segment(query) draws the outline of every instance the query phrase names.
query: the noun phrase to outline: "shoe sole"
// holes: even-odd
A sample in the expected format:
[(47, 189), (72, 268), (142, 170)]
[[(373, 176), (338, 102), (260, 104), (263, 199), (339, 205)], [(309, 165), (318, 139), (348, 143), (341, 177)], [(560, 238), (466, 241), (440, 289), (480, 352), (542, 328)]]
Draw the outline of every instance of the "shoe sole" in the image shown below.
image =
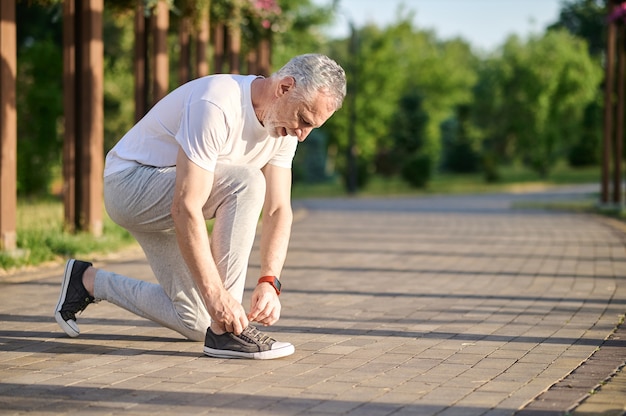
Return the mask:
[(77, 337), (81, 332), (68, 324), (62, 317), (60, 313), (62, 306), (65, 301), (73, 267), (75, 260), (71, 259), (66, 264), (59, 301), (58, 302), (54, 312), (54, 316), (56, 321), (63, 331), (69, 336), (73, 338)]
[(259, 352), (252, 353), (248, 353), (235, 351), (215, 349), (204, 346), (204, 354), (211, 357), (218, 358), (234, 358), (257, 359), (261, 360), (266, 359), (273, 359), (285, 357), (291, 355), (295, 352), (295, 348), (292, 344), (278, 349)]

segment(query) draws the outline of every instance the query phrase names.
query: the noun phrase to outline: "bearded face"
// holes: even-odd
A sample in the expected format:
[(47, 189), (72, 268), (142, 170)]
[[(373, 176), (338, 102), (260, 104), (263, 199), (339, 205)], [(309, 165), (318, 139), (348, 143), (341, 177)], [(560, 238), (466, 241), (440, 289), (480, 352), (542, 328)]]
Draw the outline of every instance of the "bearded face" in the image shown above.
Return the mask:
[(278, 122), (277, 105), (275, 104), (268, 109), (262, 122), (268, 135), (273, 138), (278, 138), (287, 135), (284, 128), (279, 127)]
[(333, 102), (329, 96), (319, 93), (315, 96), (311, 103), (306, 102), (300, 95), (291, 90), (272, 102), (265, 113), (262, 122), (269, 136), (275, 138), (283, 137), (288, 135), (297, 137), (300, 142), (304, 141), (312, 129), (320, 126), (334, 113)]

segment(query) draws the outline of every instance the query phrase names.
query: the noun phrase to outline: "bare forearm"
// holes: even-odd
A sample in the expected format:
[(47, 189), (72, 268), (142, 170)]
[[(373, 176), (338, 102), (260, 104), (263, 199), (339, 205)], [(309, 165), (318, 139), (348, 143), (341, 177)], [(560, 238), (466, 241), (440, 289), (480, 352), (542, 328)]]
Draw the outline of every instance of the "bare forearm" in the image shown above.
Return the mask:
[(265, 275), (280, 276), (286, 257), (289, 241), (293, 216), (292, 212), (290, 208), (283, 208), (270, 214), (263, 214), (262, 221), (261, 244), (260, 248), (261, 260), (261, 275)]
[(180, 213), (174, 217), (178, 244), (181, 254), (191, 273), (205, 301), (208, 302), (211, 296), (223, 289), (223, 285), (212, 256), (210, 246), (209, 239), (204, 219), (196, 218), (186, 213)]
[(175, 225), (177, 240), (182, 257), (189, 269), (211, 318), (211, 329), (219, 335), (225, 331), (240, 334), (249, 323), (243, 306), (224, 287), (211, 252), (209, 238), (203, 213), (203, 206), (209, 198), (214, 177), (213, 173), (203, 169), (189, 160), (183, 150), (179, 149), (177, 157), (176, 183), (171, 210), (171, 214)]

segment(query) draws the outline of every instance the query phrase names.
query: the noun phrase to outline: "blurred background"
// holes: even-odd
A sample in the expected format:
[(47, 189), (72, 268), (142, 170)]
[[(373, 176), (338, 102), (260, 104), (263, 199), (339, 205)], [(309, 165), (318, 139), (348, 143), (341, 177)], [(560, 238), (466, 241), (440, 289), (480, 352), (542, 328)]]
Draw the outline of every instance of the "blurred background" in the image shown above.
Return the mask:
[[(261, 36), (253, 24), (269, 25), (271, 40), (271, 69), (276, 69), (294, 55), (309, 52), (326, 53), (345, 66), (351, 91), (342, 109), (301, 147), (294, 167), (295, 181), (319, 182), (341, 178), (350, 191), (356, 191), (374, 177), (400, 177), (420, 188), (439, 172), (481, 173), (486, 181), (498, 181), (503, 167), (521, 165), (546, 178), (560, 163), (573, 167), (598, 166), (601, 147), (603, 55), (605, 49), (606, 5), (604, 0), (412, 0), (396, 1), (354, 0), (282, 0), (250, 1), (253, 7), (263, 7), (263, 17), (232, 13), (233, 7), (243, 7), (244, 0), (178, 0), (169, 2), (170, 18), (168, 31), (169, 91), (186, 80), (179, 77), (181, 62), (181, 29), (186, 17), (197, 18), (198, 3), (210, 3), (213, 31), (219, 23), (241, 26), (240, 67), (232, 71), (227, 60), (216, 69), (213, 46), (209, 44), (209, 72), (250, 72), (246, 64), (247, 53)], [(18, 192), (23, 195), (58, 192), (63, 130), (62, 73), (62, 1), (18, 1)], [(133, 87), (134, 0), (104, 1), (104, 139), (106, 152), (135, 122)], [(347, 171), (349, 155), (355, 156), (356, 173)], [(147, 1), (145, 11), (150, 16), (153, 1)], [(186, 78), (195, 77), (191, 68)]]
[[(297, 53), (320, 52), (331, 56), (346, 69), (349, 89), (343, 108), (298, 147), (294, 168), (294, 197), (489, 190), (500, 184), (600, 182), (602, 148), (608, 0), (172, 0), (105, 0), (103, 16), (104, 78), (104, 154), (163, 93), (150, 88), (155, 78), (166, 81), (167, 92), (194, 77), (221, 72), (270, 74)], [(63, 81), (63, 0), (18, 0), (17, 5), (17, 190), (22, 208), (41, 198), (52, 200), (63, 191), (62, 162), (64, 126)], [(165, 53), (167, 65), (164, 74), (154, 70), (158, 44), (149, 34), (158, 17), (157, 9), (167, 14)], [(145, 23), (143, 55), (137, 55), (137, 13)], [(146, 59), (139, 103), (137, 96), (136, 57)]]

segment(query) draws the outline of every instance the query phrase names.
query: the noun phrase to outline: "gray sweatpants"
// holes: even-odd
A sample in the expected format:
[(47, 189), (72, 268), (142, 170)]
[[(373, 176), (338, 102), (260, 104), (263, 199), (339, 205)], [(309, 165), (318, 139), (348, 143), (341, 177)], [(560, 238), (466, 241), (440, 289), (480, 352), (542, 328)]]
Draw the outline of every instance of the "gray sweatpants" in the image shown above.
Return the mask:
[[(202, 341), (210, 322), (210, 317), (179, 249), (170, 212), (175, 184), (176, 167), (160, 168), (140, 166), (107, 176), (104, 181), (104, 199), (108, 214), (117, 223), (128, 230), (140, 244), (159, 284), (138, 280), (103, 270), (97, 270), (94, 292), (95, 298), (105, 300), (178, 332), (191, 340)], [(205, 219), (216, 218), (210, 240), (212, 254), (225, 287), (237, 301), (242, 301), (248, 262), (265, 193), (265, 181), (262, 172), (256, 168), (218, 164), (214, 176), (214, 182), (210, 196), (203, 209)]]

